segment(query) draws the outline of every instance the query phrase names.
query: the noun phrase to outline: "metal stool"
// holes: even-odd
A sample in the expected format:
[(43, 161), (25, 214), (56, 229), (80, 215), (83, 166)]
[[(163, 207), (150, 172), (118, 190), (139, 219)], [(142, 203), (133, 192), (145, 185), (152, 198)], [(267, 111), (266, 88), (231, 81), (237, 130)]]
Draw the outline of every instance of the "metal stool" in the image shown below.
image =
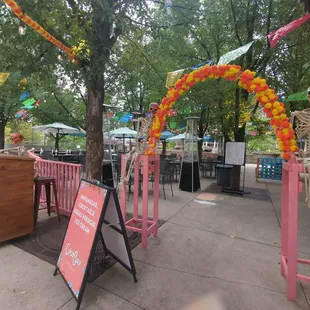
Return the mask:
[[(35, 191), (34, 212), (34, 227), (36, 228), (39, 210), (42, 210), (47, 209), (48, 213), (49, 217), (50, 216), (51, 210), (51, 186), (53, 187), (53, 191), (55, 199), (55, 205), (59, 223), (61, 221), (60, 218), (58, 203), (56, 184), (55, 178), (51, 177), (39, 177), (35, 179)], [(42, 184), (43, 185), (45, 186), (46, 194), (46, 199), (47, 207), (45, 208), (39, 208), (40, 204), (40, 200)]]

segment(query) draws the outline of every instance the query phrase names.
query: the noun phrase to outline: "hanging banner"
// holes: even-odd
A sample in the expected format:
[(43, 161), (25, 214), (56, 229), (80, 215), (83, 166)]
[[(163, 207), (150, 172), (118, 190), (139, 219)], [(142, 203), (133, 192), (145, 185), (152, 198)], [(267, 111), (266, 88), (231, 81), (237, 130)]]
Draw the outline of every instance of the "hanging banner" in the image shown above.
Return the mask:
[(166, 84), (166, 88), (168, 88), (168, 89), (173, 86), (182, 75), (184, 71), (184, 69), (180, 69), (182, 70), (172, 71), (174, 72), (168, 72), (167, 75)]
[(23, 22), (36, 31), (47, 40), (69, 55), (69, 57), (73, 59), (74, 57), (74, 53), (72, 49), (66, 46), (54, 37), (49, 33), (41, 26), (24, 13), (22, 11), (21, 7), (13, 0), (3, 0), (11, 9), (16, 16), (23, 21)]
[(7, 79), (9, 77), (10, 73), (0, 73), (0, 86), (2, 86)]
[(252, 41), (243, 46), (236, 49), (225, 54), (226, 55), (221, 56), (217, 65), (229, 64), (229, 63), (243, 55), (248, 51), (254, 42), (255, 41)]
[(269, 44), (271, 48), (274, 48), (281, 39), (289, 33), (297, 28), (303, 24), (308, 20), (310, 19), (310, 13), (298, 19), (293, 21), (290, 23), (276, 30), (267, 35), (268, 41)]

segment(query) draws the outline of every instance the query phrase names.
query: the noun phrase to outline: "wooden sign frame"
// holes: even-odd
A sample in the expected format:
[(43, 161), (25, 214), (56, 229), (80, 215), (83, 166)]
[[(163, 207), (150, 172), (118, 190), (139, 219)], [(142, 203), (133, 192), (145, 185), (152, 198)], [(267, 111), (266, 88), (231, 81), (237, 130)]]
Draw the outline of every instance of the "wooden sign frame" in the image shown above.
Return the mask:
[[(82, 182), (84, 182), (96, 186), (105, 190), (105, 196), (102, 209), (99, 218), (98, 224), (96, 228), (94, 237), (92, 241), (91, 250), (87, 262), (85, 271), (78, 296), (75, 295), (66, 278), (58, 266), (58, 261), (55, 268), (54, 275), (55, 277), (59, 272), (77, 303), (76, 310), (79, 310), (85, 290), (90, 271), (91, 264), (94, 258), (95, 250), (98, 242), (101, 241), (103, 245), (105, 252), (109, 254), (127, 270), (133, 275), (134, 282), (137, 282), (135, 266), (129, 245), (129, 243), (125, 226), (121, 212), (120, 206), (117, 195), (115, 189), (108, 187), (96, 181), (91, 181), (83, 179), (80, 182), (79, 189), (76, 195), (74, 202), (73, 208), (72, 208), (67, 228), (62, 241), (60, 254), (62, 251), (66, 236), (75, 206), (76, 201), (81, 187)], [(127, 257), (128, 255), (129, 266), (124, 262), (116, 255), (111, 250), (107, 248), (102, 230), (103, 225), (112, 229), (122, 236), (124, 241)], [(115, 208), (118, 219), (118, 223), (112, 223), (105, 220), (105, 216), (109, 206), (110, 199), (113, 199), (115, 203)]]

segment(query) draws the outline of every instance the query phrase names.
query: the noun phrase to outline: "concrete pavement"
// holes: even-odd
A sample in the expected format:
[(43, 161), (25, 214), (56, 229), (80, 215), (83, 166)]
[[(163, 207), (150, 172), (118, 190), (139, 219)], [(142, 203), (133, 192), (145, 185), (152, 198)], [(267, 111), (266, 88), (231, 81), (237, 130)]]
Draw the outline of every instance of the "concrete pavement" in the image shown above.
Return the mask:
[[(303, 310), (309, 309), (310, 293), (310, 285), (298, 283), (298, 294), (296, 302), (287, 302), (286, 297), (286, 287), (284, 279), (280, 275), (280, 191), (281, 187), (279, 183), (255, 183), (254, 165), (248, 165), (246, 172), (246, 186), (268, 189), (271, 197), (271, 201), (260, 201), (218, 194), (208, 194), (203, 197), (216, 205), (199, 204), (194, 199), (200, 192), (192, 194), (178, 191), (177, 184), (174, 185), (175, 197), (171, 197), (170, 188), (166, 190), (167, 200), (160, 198), (160, 218), (166, 222), (159, 228), (159, 238), (149, 237), (147, 250), (139, 246), (132, 251), (137, 271), (138, 283), (133, 283), (132, 276), (117, 263), (105, 273), (87, 286), (81, 309), (152, 309), (179, 310), (196, 299), (213, 292), (217, 292), (228, 310), (262, 309)], [(0, 245), (0, 309), (75, 309), (76, 304), (60, 276), (53, 277), (53, 266), (11, 245)], [(300, 197), (300, 256), (309, 258), (310, 250), (310, 211)], [(202, 188), (207, 187), (212, 181), (207, 179), (202, 181)], [(131, 198), (127, 206), (130, 213)]]

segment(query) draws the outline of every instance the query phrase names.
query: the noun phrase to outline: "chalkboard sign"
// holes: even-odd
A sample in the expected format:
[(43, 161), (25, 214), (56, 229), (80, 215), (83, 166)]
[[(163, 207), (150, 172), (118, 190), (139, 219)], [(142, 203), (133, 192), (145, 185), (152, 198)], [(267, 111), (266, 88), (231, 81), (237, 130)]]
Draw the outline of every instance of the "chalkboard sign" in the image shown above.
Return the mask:
[(98, 242), (101, 238), (105, 252), (109, 254), (124, 266), (133, 276), (136, 283), (136, 273), (130, 249), (127, 235), (115, 189), (84, 180), (82, 180), (80, 184), (79, 188), (71, 214), (69, 222), (63, 241), (59, 257), (54, 274), (55, 275), (59, 271), (77, 302), (77, 309), (79, 309), (87, 281), (89, 271), (95, 249)]
[(238, 165), (242, 166), (245, 165), (246, 143), (245, 145), (245, 142), (227, 142), (226, 144), (225, 157), (225, 164), (234, 165)]

